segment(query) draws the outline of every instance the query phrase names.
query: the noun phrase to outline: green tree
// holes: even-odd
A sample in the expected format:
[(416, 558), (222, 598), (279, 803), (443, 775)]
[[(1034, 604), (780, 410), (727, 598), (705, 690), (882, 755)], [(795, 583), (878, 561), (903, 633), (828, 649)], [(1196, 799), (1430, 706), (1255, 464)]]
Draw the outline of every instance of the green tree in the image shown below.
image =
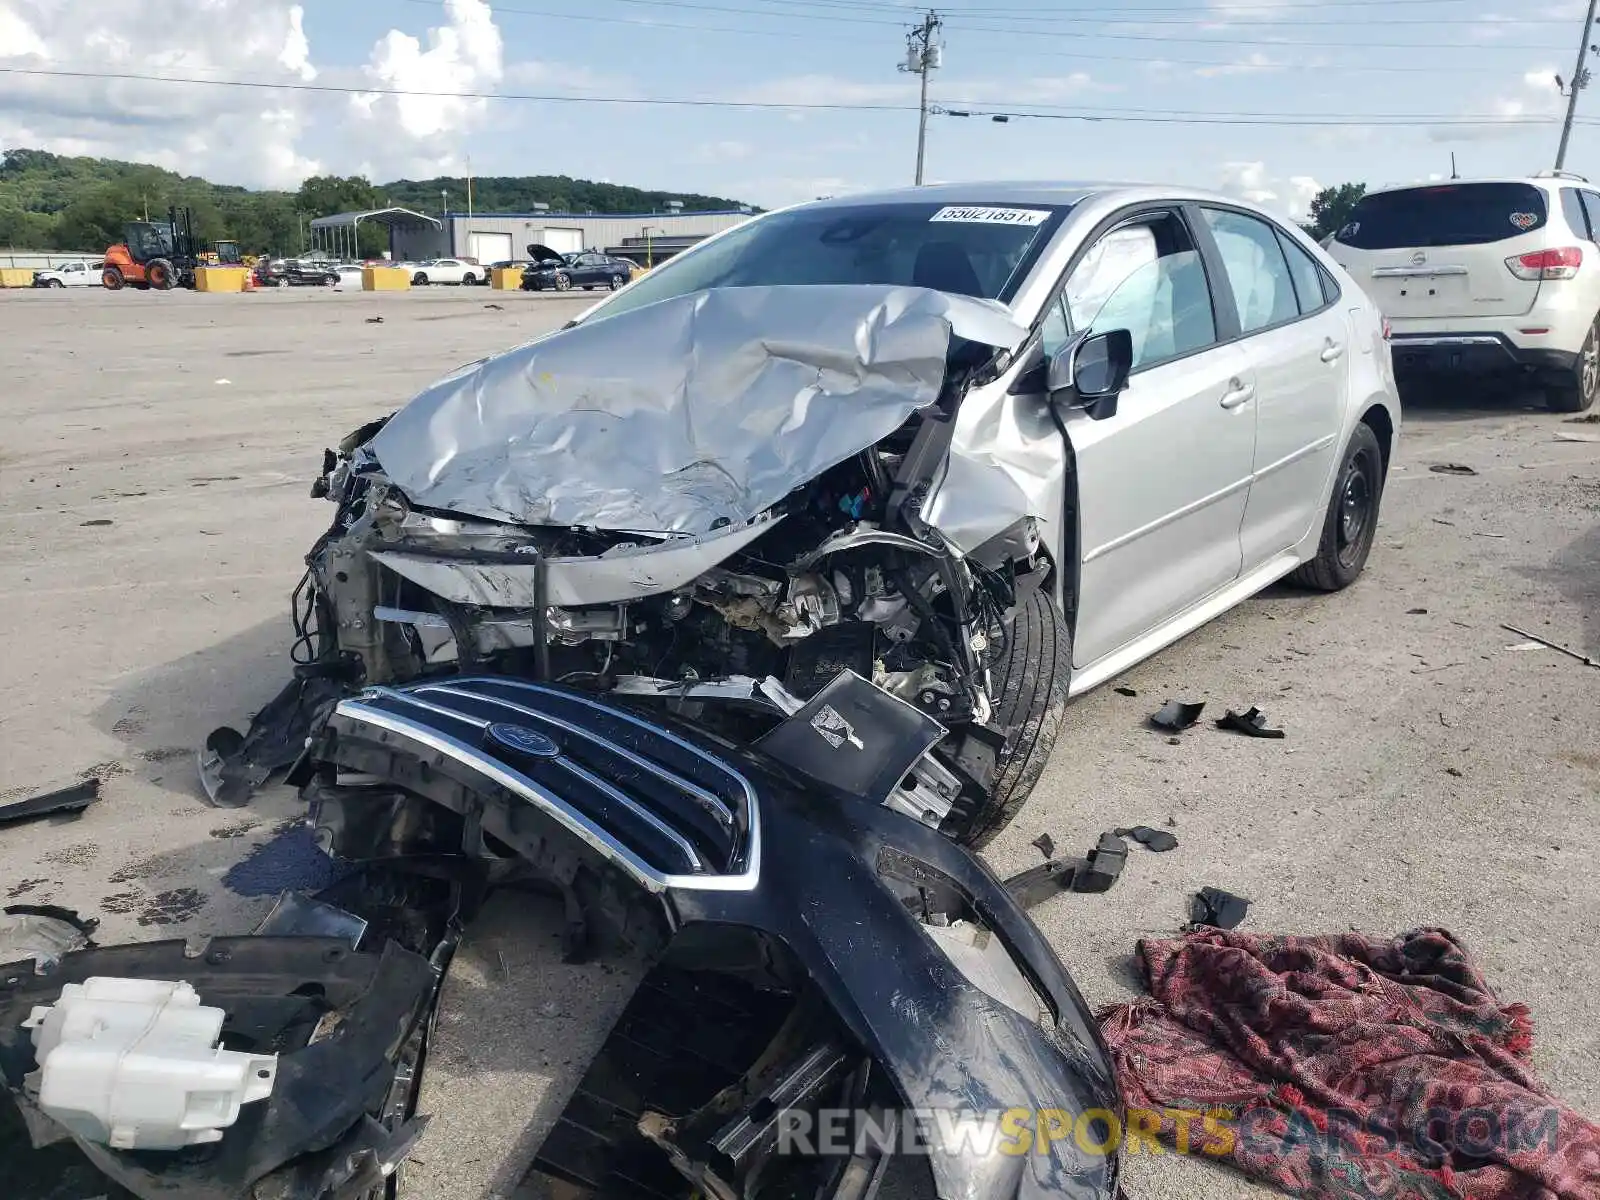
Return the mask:
[(1324, 188), (1313, 199), (1309, 207), (1312, 223), (1308, 228), (1314, 238), (1320, 239), (1334, 233), (1348, 222), (1356, 204), (1366, 195), (1366, 185), (1362, 183), (1347, 183)]
[(316, 176), (309, 178), (302, 183), (297, 196), (297, 207), (308, 217), (327, 216), (342, 212), (363, 211), (379, 207), (377, 194), (371, 183), (363, 177)]

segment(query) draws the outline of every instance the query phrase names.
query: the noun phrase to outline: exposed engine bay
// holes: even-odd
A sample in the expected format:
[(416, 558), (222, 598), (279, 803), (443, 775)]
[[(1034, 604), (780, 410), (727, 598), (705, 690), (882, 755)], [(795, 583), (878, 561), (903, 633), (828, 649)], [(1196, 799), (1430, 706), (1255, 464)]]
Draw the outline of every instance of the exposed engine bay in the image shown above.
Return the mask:
[[(456, 373), (389, 418), (358, 429), (327, 454), (312, 493), (337, 505), (335, 521), (307, 555), (308, 570), (293, 598), (297, 681), (244, 738), (219, 730), (203, 770), (212, 797), (226, 803), (293, 759), (317, 708), (353, 688), (480, 671), (553, 682), (656, 704), (735, 743), (754, 744), (833, 784), (867, 783), (830, 752), (863, 749), (861, 723), (823, 691), (849, 681), (869, 683), (876, 717), (894, 728), (901, 766), (875, 756), (874, 798), (962, 838), (994, 798), (1018, 714), (996, 711), (1017, 611), (1048, 612), (1053, 557), (1023, 488), (991, 463), (982, 542), (960, 546), (926, 515), (948, 472), (963, 398), (1023, 336), (998, 305), (913, 288), (744, 288), (700, 294), (575, 327)], [(812, 740), (784, 751), (780, 728), (801, 719)], [(621, 342), (631, 346), (627, 368), (596, 369)], [(752, 359), (751, 326), (769, 331)], [(961, 506), (946, 486), (942, 511)]]

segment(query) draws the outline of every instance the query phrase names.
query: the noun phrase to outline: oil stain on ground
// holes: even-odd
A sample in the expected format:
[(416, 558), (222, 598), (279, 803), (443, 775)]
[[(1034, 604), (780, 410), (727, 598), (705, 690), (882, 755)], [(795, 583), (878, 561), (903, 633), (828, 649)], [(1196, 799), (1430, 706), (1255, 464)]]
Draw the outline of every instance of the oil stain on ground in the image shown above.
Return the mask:
[(142, 926), (179, 924), (188, 921), (198, 914), (206, 903), (204, 896), (195, 888), (178, 888), (157, 894), (145, 907), (137, 917), (138, 924)]

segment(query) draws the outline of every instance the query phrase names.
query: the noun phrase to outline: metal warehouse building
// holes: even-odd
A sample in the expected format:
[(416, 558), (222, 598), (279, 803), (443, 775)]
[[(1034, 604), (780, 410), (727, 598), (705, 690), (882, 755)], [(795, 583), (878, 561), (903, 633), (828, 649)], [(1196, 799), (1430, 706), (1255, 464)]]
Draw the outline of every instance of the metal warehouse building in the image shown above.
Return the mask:
[(714, 212), (674, 212), (631, 214), (584, 214), (555, 212), (444, 214), (442, 231), (428, 228), (394, 230), (394, 256), (403, 260), (465, 256), (485, 263), (526, 258), (526, 245), (538, 243), (562, 253), (596, 250), (644, 262), (648, 258), (657, 262), (711, 235), (744, 222), (753, 214), (748, 210)]

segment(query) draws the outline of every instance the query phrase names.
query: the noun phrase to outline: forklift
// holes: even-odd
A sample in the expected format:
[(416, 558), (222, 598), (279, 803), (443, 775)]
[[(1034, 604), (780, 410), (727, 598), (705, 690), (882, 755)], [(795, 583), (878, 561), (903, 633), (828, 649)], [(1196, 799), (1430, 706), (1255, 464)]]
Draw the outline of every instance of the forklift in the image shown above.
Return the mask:
[(195, 236), (191, 209), (170, 207), (166, 222), (138, 221), (125, 225), (125, 242), (107, 248), (102, 277), (103, 286), (109, 290), (119, 290), (125, 286), (169, 290), (176, 287), (194, 288), (196, 270), (200, 265), (242, 266), (242, 257), (235, 241), (219, 241), (206, 248), (201, 247)]

